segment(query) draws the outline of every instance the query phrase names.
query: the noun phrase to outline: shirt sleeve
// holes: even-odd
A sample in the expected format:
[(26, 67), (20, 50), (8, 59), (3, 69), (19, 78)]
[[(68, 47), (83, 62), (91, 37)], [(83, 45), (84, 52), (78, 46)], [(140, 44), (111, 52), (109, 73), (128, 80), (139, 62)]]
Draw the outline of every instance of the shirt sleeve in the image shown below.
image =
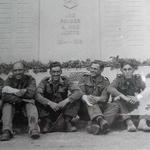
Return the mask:
[(107, 78), (107, 81), (105, 81), (105, 87), (102, 92), (100, 98), (100, 102), (108, 102), (110, 95), (107, 90), (107, 89), (110, 84), (109, 80)]
[(114, 79), (112, 83), (109, 85), (107, 89), (108, 93), (109, 93), (113, 96), (115, 97), (120, 95), (121, 94), (118, 90), (119, 81), (117, 77), (116, 79)]
[(23, 98), (27, 99), (31, 99), (34, 98), (36, 89), (36, 80), (32, 77), (30, 77), (28, 86), (26, 87), (27, 91), (24, 95)]
[(80, 88), (84, 95), (85, 94), (86, 94), (85, 82), (86, 80), (84, 76), (79, 80), (79, 86)]
[(80, 88), (79, 87), (78, 83), (76, 82), (70, 81), (68, 78), (68, 88), (71, 93), (68, 98), (70, 99), (70, 102), (72, 102), (80, 99), (83, 94)]
[[(3, 87), (8, 86), (11, 87), (11, 82), (9, 77), (4, 81), (3, 86)], [(4, 100), (8, 98), (9, 98), (10, 95), (6, 93), (4, 93), (6, 94), (2, 93), (2, 90), (3, 88), (1, 90), (2, 101), (4, 98)]]
[(36, 100), (40, 103), (44, 105), (47, 105), (50, 100), (44, 97), (44, 92), (46, 84), (46, 81), (44, 80), (42, 80), (39, 84), (36, 91)]
[(15, 94), (3, 93), (2, 96), (2, 100), (3, 102), (7, 102), (12, 103), (17, 101), (21, 101), (21, 97), (20, 99), (19, 97), (14, 95)]
[[(19, 99), (21, 99), (13, 94), (3, 93), (2, 94), (2, 101), (4, 102), (8, 102), (6, 101), (10, 102), (14, 102)], [(4, 82), (4, 86), (2, 87), (10, 86), (8, 87), (12, 87), (11, 77), (8, 77)]]

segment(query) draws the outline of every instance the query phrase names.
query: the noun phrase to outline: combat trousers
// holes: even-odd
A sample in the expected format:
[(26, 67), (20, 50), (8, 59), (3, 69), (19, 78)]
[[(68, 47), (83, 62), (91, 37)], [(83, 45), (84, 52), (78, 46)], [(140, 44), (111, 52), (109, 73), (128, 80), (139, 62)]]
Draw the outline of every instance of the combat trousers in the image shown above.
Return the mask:
[(49, 107), (51, 106), (45, 106), (38, 103), (37, 106), (39, 112), (39, 116), (41, 120), (43, 118), (47, 118), (49, 119), (53, 122), (55, 122), (60, 114), (63, 114), (63, 117), (67, 116), (71, 118), (75, 117), (76, 116), (77, 116), (80, 106), (80, 101), (77, 100), (77, 101), (67, 104), (64, 108), (59, 110), (55, 112), (54, 110)]
[[(96, 104), (92, 106), (89, 106), (82, 102), (81, 104), (81, 108), (79, 109), (81, 109), (80, 113), (79, 114), (80, 118), (84, 118), (85, 117), (87, 121), (88, 116), (90, 120), (94, 120), (96, 117), (101, 116), (108, 122), (109, 126), (111, 126), (116, 118), (118, 117), (119, 107), (119, 106), (116, 102), (101, 104), (103, 103)], [(82, 110), (83, 109), (88, 109), (86, 110)], [(81, 112), (84, 112), (84, 114), (82, 113)]]
[[(34, 129), (39, 131), (40, 130), (38, 124), (38, 114), (37, 109), (35, 105), (31, 103), (27, 103), (23, 102), (20, 106), (22, 106), (22, 108), (20, 108), (25, 110), (25, 113), (28, 119), (29, 132), (30, 134), (30, 131), (34, 130)], [(13, 123), (12, 125), (14, 114), (15, 116), (15, 111), (17, 108), (15, 105), (17, 104), (4, 103), (2, 111), (2, 115), (3, 131), (5, 130), (9, 130), (13, 135)]]
[[(138, 105), (136, 104), (132, 104), (123, 100), (118, 100), (120, 101), (117, 101), (119, 105), (120, 109), (120, 113), (122, 117), (123, 121), (125, 121), (132, 118), (131, 117), (129, 114), (129, 113), (135, 109), (139, 108), (138, 107)], [(141, 118), (139, 119), (145, 119), (149, 120), (150, 118), (149, 116), (144, 115), (139, 117)]]

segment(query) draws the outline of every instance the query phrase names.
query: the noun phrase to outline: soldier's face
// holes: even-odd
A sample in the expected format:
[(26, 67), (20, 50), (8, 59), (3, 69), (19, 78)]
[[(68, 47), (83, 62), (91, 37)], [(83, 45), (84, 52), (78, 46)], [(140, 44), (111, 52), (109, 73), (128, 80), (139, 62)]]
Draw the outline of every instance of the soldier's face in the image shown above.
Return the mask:
[(57, 67), (53, 67), (50, 71), (51, 76), (53, 81), (59, 81), (60, 79), (60, 75), (61, 77), (62, 72), (61, 68), (58, 66), (59, 67), (55, 66)]
[(13, 67), (13, 74), (17, 80), (21, 79), (23, 77), (24, 73), (24, 68), (22, 64), (20, 63), (16, 63)]
[(124, 76), (124, 77), (128, 79), (132, 78), (133, 72), (134, 74), (134, 69), (131, 67), (133, 66), (131, 66), (127, 64), (128, 65), (126, 65), (121, 69), (122, 73)]
[(102, 70), (101, 72), (99, 64), (95, 64), (93, 63), (90, 68), (91, 77), (92, 75), (93, 77), (101, 74)]

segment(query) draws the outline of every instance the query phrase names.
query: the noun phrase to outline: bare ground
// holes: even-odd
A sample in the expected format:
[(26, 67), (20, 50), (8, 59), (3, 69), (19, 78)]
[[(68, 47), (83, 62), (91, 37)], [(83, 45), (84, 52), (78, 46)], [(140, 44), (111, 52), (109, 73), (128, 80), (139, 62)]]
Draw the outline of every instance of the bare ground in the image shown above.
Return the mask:
[(85, 132), (87, 131), (79, 131), (74, 133), (70, 133), (56, 132), (46, 134), (42, 134), (40, 139), (36, 140), (33, 140), (28, 137), (28, 134), (19, 135), (15, 135), (15, 136), (12, 140), (4, 142), (0, 142), (0, 150), (121, 150), (149, 150), (150, 148), (150, 133), (146, 133), (139, 131), (135, 133), (129, 133), (125, 130), (121, 131), (115, 131), (111, 132), (107, 135), (92, 135)]

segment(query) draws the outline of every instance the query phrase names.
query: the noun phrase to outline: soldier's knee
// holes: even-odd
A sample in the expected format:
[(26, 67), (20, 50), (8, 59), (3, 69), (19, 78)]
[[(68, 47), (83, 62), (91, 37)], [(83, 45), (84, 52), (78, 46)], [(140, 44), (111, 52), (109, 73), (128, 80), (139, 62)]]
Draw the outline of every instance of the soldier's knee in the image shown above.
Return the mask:
[(111, 107), (114, 109), (119, 111), (120, 107), (120, 105), (118, 103), (114, 102), (112, 104), (111, 102)]
[(30, 109), (34, 109), (36, 107), (35, 104), (30, 103), (26, 103), (26, 108)]
[(13, 105), (9, 103), (4, 103), (3, 105), (3, 109), (12, 109), (13, 107)]
[(35, 105), (31, 103), (27, 103), (26, 106), (26, 110), (29, 115), (33, 114), (32, 115), (34, 114), (37, 115), (38, 113), (37, 109)]

